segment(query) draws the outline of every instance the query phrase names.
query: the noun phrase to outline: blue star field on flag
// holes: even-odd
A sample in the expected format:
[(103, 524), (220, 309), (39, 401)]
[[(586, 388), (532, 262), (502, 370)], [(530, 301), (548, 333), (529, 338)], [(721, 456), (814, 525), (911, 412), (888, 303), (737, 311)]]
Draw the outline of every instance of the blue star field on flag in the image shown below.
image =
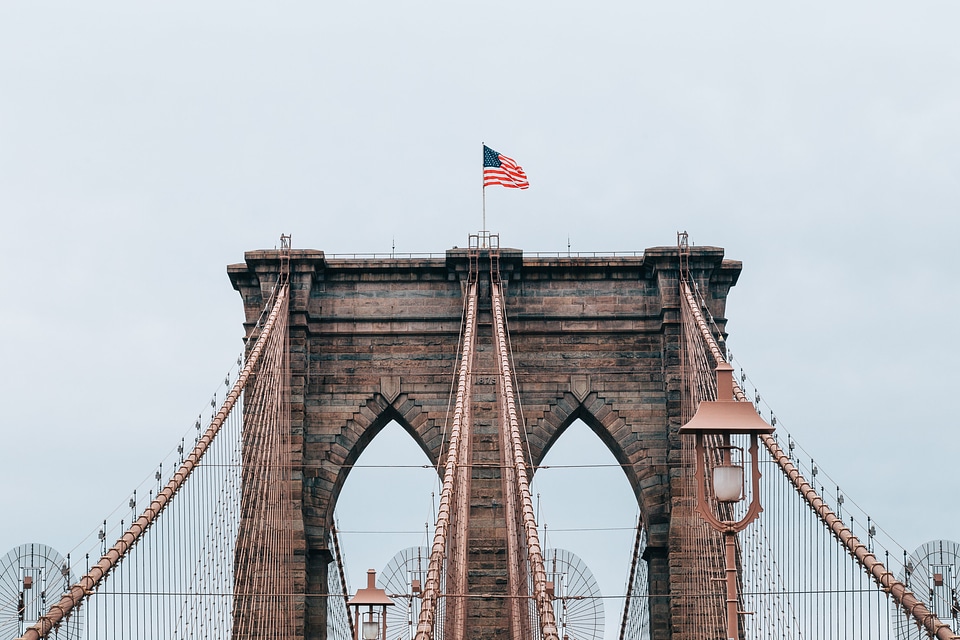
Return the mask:
[(528, 179), (521, 166), (512, 159), (499, 153), (484, 144), (483, 149), (483, 187), (494, 185), (499, 185), (504, 187), (525, 189), (529, 187)]

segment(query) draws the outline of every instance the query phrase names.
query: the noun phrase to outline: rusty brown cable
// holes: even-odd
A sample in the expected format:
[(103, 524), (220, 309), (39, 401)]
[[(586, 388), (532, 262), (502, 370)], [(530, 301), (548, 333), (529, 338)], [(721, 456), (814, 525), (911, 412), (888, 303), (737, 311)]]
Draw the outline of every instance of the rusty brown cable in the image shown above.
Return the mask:
[(504, 323), (504, 315), (500, 284), (491, 282), (491, 291), (493, 302), (493, 315), (499, 360), (512, 443), (513, 460), (516, 466), (517, 488), (521, 504), (522, 522), (526, 535), (527, 551), (533, 575), (534, 593), (540, 620), (541, 636), (544, 640), (560, 640), (552, 603), (548, 594), (546, 574), (527, 475), (523, 447), (518, 421), (514, 396), (514, 385), (511, 372)]
[(335, 521), (331, 527), (331, 534), (338, 572), (343, 592), (342, 596), (347, 613), (347, 618), (351, 636), (356, 637), (356, 631), (352, 613), (347, 604), (350, 600), (346, 585), (347, 585), (343, 562), (343, 556), (340, 547), (338, 530)]
[(168, 505), (201, 460), (240, 396), (266, 344), (287, 293), (287, 284), (282, 284), (275, 305), (240, 375), (207, 430), (161, 492), (156, 495), (150, 504), (94, 566), (54, 604), (48, 610), (35, 624), (27, 629), (20, 640), (37, 640), (44, 638), (88, 596), (92, 594), (102, 581), (126, 554), (139, 540), (158, 516)]
[[(943, 640), (953, 640), (957, 638), (950, 626), (943, 622), (918, 599), (903, 582), (899, 581), (853, 533), (827, 505), (825, 501), (807, 481), (780, 448), (775, 439), (769, 435), (762, 435), (762, 441), (782, 471), (824, 524), (872, 578), (893, 597), (895, 602), (933, 637)], [(686, 282), (682, 282), (681, 287), (686, 303), (696, 319), (702, 335), (715, 359), (716, 363), (725, 362), (725, 358), (703, 318), (692, 292)], [(734, 392), (738, 401), (750, 402), (739, 385), (734, 379)]]
[(635, 541), (632, 555), (631, 566), (629, 572), (624, 600), (619, 638), (619, 640), (625, 640), (626, 629), (627, 627), (630, 608), (630, 601), (632, 597), (638, 562), (640, 554), (640, 549), (642, 538), (642, 520), (637, 521)]
[(466, 316), (460, 369), (458, 373), (456, 400), (437, 518), (427, 574), (423, 587), (423, 598), (416, 631), (416, 640), (431, 640), (441, 591), (440, 583), (447, 546), (447, 536), (450, 523), (455, 478), (459, 460), (460, 439), (469, 437), (469, 421), (463, 418), (469, 398), (469, 380), (472, 363), (476, 324), (477, 286), (474, 282), (468, 289), (469, 300)]

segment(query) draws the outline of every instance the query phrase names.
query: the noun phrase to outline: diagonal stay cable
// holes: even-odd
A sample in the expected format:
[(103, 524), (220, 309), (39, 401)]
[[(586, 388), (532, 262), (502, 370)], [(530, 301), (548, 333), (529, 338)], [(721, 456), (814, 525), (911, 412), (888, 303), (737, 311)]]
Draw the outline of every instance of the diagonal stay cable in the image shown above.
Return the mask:
[(273, 308), (240, 375), (204, 434), (165, 487), (154, 498), (150, 504), (94, 566), (75, 584), (32, 626), (26, 631), (20, 640), (37, 640), (44, 638), (90, 595), (133, 546), (139, 541), (151, 525), (172, 500), (199, 463), (240, 397), (246, 384), (259, 360), (287, 295), (288, 284), (282, 283), (279, 287)]
[(469, 418), (465, 415), (469, 410), (470, 379), (476, 328), (477, 286), (475, 282), (470, 284), (468, 290), (469, 302), (464, 321), (465, 325), (461, 360), (458, 375), (456, 401), (448, 448), (438, 514), (434, 532), (434, 539), (423, 589), (422, 602), (416, 632), (416, 640), (431, 640), (434, 636), (434, 625), (439, 611), (438, 602), (441, 592), (441, 579), (444, 561), (447, 551), (447, 540), (453, 508), (455, 478), (460, 464), (459, 456), (461, 438), (469, 438)]
[(527, 552), (533, 579), (534, 597), (540, 621), (540, 637), (544, 640), (559, 640), (558, 631), (552, 603), (547, 590), (547, 577), (532, 502), (515, 399), (515, 390), (508, 352), (502, 297), (502, 291), (498, 283), (491, 282), (491, 289), (493, 308), (494, 331), (510, 431), (510, 439), (512, 443), (512, 458), (516, 469), (517, 493), (520, 500), (521, 517), (526, 539)]
[[(821, 521), (859, 564), (894, 601), (934, 638), (941, 640), (955, 640), (956, 636), (950, 626), (942, 621), (922, 602), (912, 592), (904, 583), (896, 578), (874, 554), (829, 507), (825, 501), (792, 463), (787, 455), (782, 451), (774, 438), (764, 434), (761, 439), (781, 470)], [(701, 312), (694, 294), (687, 282), (683, 280), (681, 287), (683, 301), (694, 316), (714, 360), (718, 364), (726, 360)], [(738, 401), (749, 401), (734, 379), (734, 392)]]

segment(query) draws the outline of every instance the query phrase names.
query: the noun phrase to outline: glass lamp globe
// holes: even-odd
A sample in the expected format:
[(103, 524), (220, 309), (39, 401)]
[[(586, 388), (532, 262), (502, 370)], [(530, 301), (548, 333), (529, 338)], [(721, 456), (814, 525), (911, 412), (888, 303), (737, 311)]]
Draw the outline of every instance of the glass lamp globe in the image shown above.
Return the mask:
[(379, 623), (376, 621), (364, 621), (362, 624), (362, 636), (364, 640), (377, 640), (379, 632)]
[(713, 468), (713, 484), (715, 497), (720, 502), (729, 503), (741, 501), (742, 493), (744, 477), (744, 470), (742, 466), (730, 465), (720, 465)]

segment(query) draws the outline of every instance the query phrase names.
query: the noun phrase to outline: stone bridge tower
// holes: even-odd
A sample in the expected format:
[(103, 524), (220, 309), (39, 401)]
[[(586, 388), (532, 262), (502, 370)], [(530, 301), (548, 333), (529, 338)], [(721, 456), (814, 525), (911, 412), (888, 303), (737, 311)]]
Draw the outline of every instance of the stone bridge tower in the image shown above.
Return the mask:
[[(623, 467), (637, 500), (646, 531), (653, 639), (684, 638), (683, 609), (667, 597), (688, 566), (676, 541), (685, 516), (679, 499), (681, 399), (680, 257), (677, 247), (654, 247), (634, 256), (566, 257), (524, 256), (521, 250), (500, 249), (500, 274), (505, 287), (506, 309), (533, 465), (539, 464), (554, 442), (573, 421), (580, 419), (596, 433)], [(301, 498), (292, 517), (305, 553), (296, 559), (306, 576), (301, 627), (307, 639), (326, 637), (326, 611), (324, 594), (330, 553), (327, 542), (337, 498), (352, 465), (375, 436), (389, 421), (398, 421), (434, 463), (445, 456), (444, 425), (457, 356), (469, 263), (468, 250), (454, 248), (437, 258), (341, 259), (310, 250), (292, 250), (289, 263), (291, 291), (289, 329), (295, 480)], [(246, 252), (244, 262), (227, 268), (233, 285), (243, 298), (249, 335), (279, 274), (281, 257), (278, 251)], [(689, 269), (722, 331), (727, 293), (739, 277), (741, 263), (723, 259), (722, 248), (690, 247)], [(478, 332), (489, 331), (490, 309), (481, 307)], [(496, 534), (477, 545), (497, 546)], [(475, 380), (482, 399), (484, 380)], [(480, 265), (481, 285), (488, 263)]]

